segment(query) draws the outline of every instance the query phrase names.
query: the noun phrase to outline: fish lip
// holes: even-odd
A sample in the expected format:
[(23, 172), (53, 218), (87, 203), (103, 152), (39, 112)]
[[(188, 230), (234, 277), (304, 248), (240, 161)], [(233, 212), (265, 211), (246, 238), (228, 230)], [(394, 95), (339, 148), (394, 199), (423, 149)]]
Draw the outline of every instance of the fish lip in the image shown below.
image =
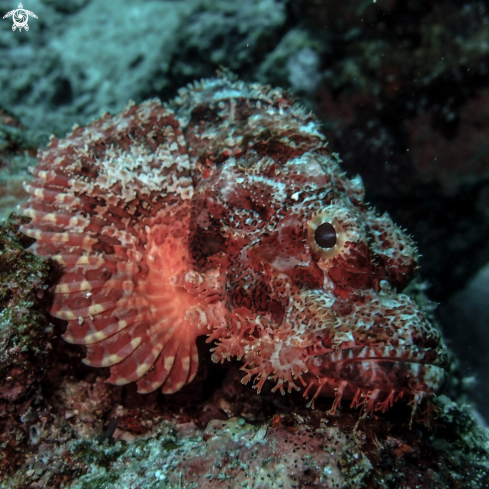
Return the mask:
[(315, 357), (311, 357), (306, 363), (308, 368), (308, 379), (321, 385), (331, 382), (335, 385), (351, 386), (349, 395), (354, 396), (359, 389), (363, 392), (378, 390), (388, 393), (394, 391), (412, 393), (420, 392), (431, 395), (440, 390), (448, 378), (448, 372), (446, 358), (442, 349), (435, 350), (411, 345), (405, 345), (396, 348), (385, 346), (357, 346), (321, 354)]
[(396, 362), (409, 363), (424, 365), (431, 365), (446, 369), (448, 362), (447, 356), (442, 348), (425, 348), (414, 345), (405, 345), (400, 347), (386, 346), (368, 346), (364, 345), (340, 346), (338, 350), (331, 349), (330, 351), (310, 356), (313, 357), (320, 357), (322, 362), (331, 363), (350, 363), (372, 361)]

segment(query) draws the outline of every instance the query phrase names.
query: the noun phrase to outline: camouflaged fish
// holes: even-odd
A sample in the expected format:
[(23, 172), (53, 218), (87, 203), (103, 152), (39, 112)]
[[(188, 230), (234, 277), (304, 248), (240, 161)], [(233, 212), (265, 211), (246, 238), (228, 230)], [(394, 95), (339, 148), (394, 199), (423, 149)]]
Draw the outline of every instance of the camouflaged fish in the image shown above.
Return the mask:
[(367, 413), (388, 408), (401, 396), (416, 408), (423, 398), (430, 399), (444, 383), (446, 354), (438, 332), (409, 297), (400, 293), (417, 270), (416, 249), (411, 239), (385, 214), (381, 217), (365, 206), (361, 177), (350, 179), (339, 169), (338, 158), (329, 151), (316, 119), (293, 101), (283, 90), (221, 78), (191, 84), (166, 106), (156, 99), (137, 105), (131, 103), (117, 116), (106, 114), (84, 128), (78, 126), (64, 139), (52, 138), (47, 148), (40, 152), (32, 183), (25, 186), (31, 198), (21, 211), (33, 219), (21, 230), (36, 241), (31, 248), (37, 255), (51, 257), (60, 264), (64, 273), (55, 288), (51, 314), (68, 322), (65, 341), (87, 346), (86, 365), (111, 368), (109, 382), (120, 385), (136, 381), (140, 394), (161, 388), (164, 393), (174, 393), (193, 380), (198, 367), (197, 336), (207, 334), (214, 362), (237, 358), (243, 362), (244, 384), (253, 380), (258, 393), (267, 380), (274, 383), (273, 391), (303, 390), (305, 396), (334, 396), (332, 414), (344, 398)]

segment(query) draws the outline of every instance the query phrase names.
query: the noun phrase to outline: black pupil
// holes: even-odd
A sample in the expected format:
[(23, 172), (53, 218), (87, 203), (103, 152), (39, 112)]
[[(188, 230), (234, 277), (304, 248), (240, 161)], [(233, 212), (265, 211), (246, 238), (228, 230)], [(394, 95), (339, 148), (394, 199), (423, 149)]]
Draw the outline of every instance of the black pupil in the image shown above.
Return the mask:
[(336, 233), (335, 229), (332, 224), (325, 222), (318, 226), (315, 232), (315, 240), (318, 246), (325, 249), (333, 248), (336, 245), (337, 241)]

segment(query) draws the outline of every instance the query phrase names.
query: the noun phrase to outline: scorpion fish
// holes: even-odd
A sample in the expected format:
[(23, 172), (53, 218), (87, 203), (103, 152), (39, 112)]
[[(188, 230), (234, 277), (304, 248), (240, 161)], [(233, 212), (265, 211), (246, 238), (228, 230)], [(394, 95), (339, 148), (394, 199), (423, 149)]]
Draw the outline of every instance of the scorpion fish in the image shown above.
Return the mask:
[(335, 412), (343, 398), (366, 414), (389, 408), (402, 395), (415, 409), (424, 398), (429, 402), (445, 383), (447, 356), (440, 334), (410, 297), (402, 292), (417, 270), (417, 251), (412, 239), (385, 214), (379, 215), (365, 204), (361, 177), (350, 178), (339, 168), (340, 158), (330, 151), (317, 119), (282, 90), (220, 77), (190, 84), (166, 105), (155, 99), (137, 105), (131, 102), (116, 116), (106, 113), (83, 128), (76, 126), (64, 139), (52, 138), (39, 157), (32, 182), (24, 186), (31, 197), (21, 211), (32, 220), (20, 230), (35, 241), (30, 248), (35, 254), (57, 260), (63, 273), (52, 291), (51, 315), (67, 321), (66, 342), (86, 345), (85, 365), (111, 368), (108, 382), (119, 385), (136, 382), (140, 394), (160, 389), (167, 394), (176, 392), (194, 379), (198, 368), (197, 336), (207, 335), (214, 363), (235, 358), (242, 361), (243, 383), (252, 382), (259, 393), (267, 380), (274, 384), (272, 391), (302, 390), (311, 405), (319, 395), (334, 398), (330, 414)]

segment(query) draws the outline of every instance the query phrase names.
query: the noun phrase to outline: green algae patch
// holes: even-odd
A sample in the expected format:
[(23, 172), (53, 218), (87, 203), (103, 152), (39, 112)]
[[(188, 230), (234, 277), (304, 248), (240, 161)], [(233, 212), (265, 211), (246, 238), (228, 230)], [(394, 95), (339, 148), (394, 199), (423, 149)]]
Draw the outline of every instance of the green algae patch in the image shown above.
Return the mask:
[(95, 465), (98, 467), (105, 468), (109, 467), (111, 463), (118, 459), (122, 455), (124, 454), (127, 448), (123, 442), (119, 442), (113, 446), (108, 446), (107, 443), (100, 444), (89, 440), (81, 440), (75, 444), (72, 450), (72, 453), (75, 460), (79, 460), (87, 465)]
[(0, 308), (2, 331), (9, 330), (13, 333), (11, 345), (24, 351), (28, 348), (38, 346), (39, 339), (43, 337), (48, 324), (44, 308), (45, 294), (52, 281), (55, 265), (47, 260), (36, 256), (25, 249), (33, 241), (18, 231), (20, 225), (29, 222), (29, 218), (12, 214), (5, 222), (0, 224)]
[(0, 374), (5, 374), (4, 370), (10, 365), (17, 363), (19, 356), (44, 357), (46, 352), (46, 337), (51, 328), (45, 309), (47, 300), (46, 293), (48, 288), (52, 283), (56, 265), (48, 260), (35, 256), (25, 248), (33, 241), (18, 231), (20, 225), (29, 221), (29, 218), (12, 214), (6, 222), (0, 224)]
[(166, 451), (171, 451), (175, 450), (181, 446), (181, 444), (172, 439), (164, 439), (161, 443), (161, 448), (162, 448)]
[(26, 432), (18, 429), (26, 421), (25, 412), (39, 393), (39, 382), (44, 372), (50, 345), (48, 338), (52, 328), (46, 312), (46, 305), (48, 301), (47, 291), (54, 279), (56, 265), (48, 260), (35, 256), (26, 249), (33, 241), (19, 232), (19, 226), (29, 221), (28, 218), (12, 214), (6, 221), (0, 224), (0, 425), (4, 427), (0, 432), (0, 479), (13, 468), (23, 457), (22, 443), (27, 439)]

